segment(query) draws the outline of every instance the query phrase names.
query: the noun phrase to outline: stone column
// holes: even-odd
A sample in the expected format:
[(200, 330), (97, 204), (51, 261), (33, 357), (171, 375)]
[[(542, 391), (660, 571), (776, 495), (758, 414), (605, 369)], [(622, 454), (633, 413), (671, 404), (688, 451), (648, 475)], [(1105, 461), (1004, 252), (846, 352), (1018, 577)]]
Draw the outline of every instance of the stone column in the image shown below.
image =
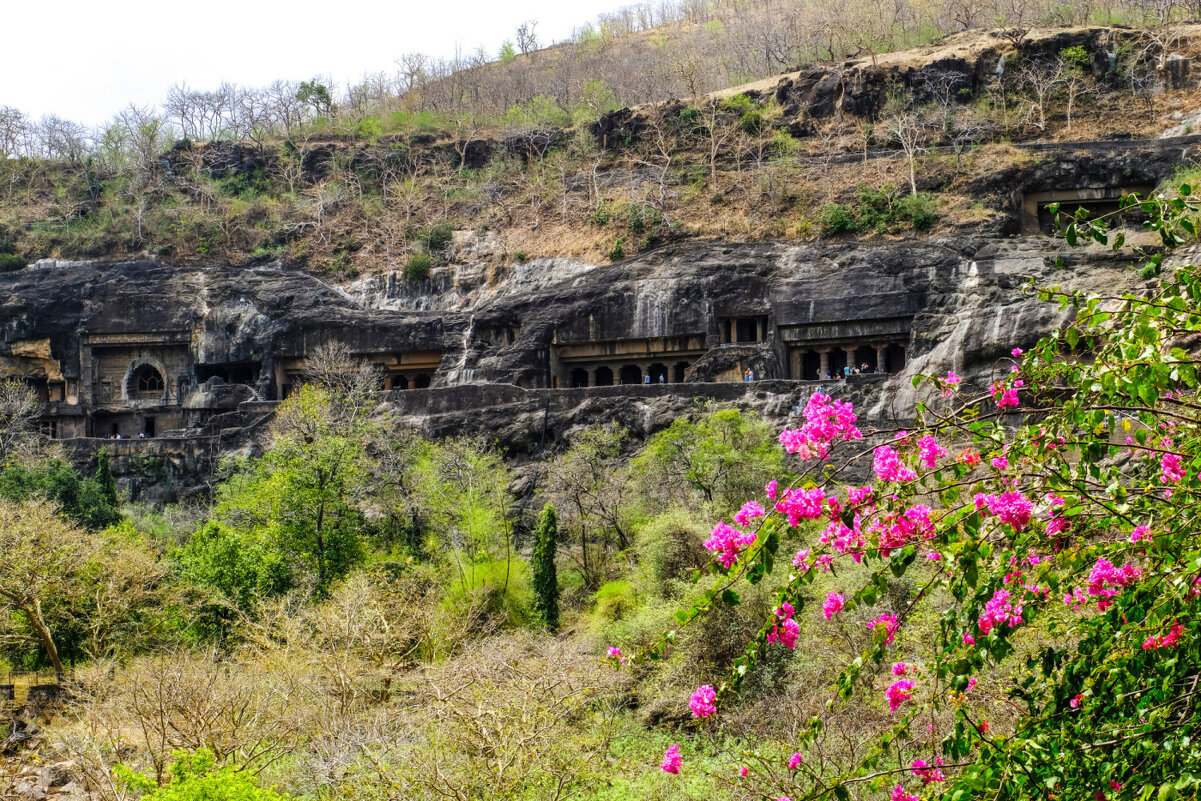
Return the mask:
[(887, 345), (875, 344), (874, 347), (876, 351), (877, 359), (877, 371), (880, 373), (888, 373), (886, 353)]
[(819, 380), (826, 380), (827, 375), (830, 371), (830, 349), (828, 348), (818, 349), (820, 359), (819, 370)]
[(804, 352), (801, 348), (793, 347), (789, 349), (790, 377), (794, 380), (800, 380), (804, 378), (803, 373), (803, 356)]
[(852, 368), (852, 373), (857, 366), (855, 359), (855, 352), (856, 348), (852, 346), (843, 346), (842, 348), (846, 354), (847, 365)]
[(762, 318), (758, 318), (756, 322), (757, 342), (764, 342), (766, 339), (766, 321)]

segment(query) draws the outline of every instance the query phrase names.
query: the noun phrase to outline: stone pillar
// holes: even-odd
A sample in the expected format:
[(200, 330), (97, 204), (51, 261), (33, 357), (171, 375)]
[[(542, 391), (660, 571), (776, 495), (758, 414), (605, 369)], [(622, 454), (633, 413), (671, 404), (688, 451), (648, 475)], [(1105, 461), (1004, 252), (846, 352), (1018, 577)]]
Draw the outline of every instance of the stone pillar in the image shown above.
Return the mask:
[(789, 351), (790, 377), (794, 380), (800, 380), (804, 378), (803, 373), (803, 355), (806, 351), (796, 347), (791, 347)]
[(766, 320), (763, 318), (758, 318), (756, 322), (757, 342), (764, 342), (766, 339)]
[(875, 344), (874, 347), (876, 351), (877, 359), (877, 371), (880, 373), (888, 373), (886, 353), (887, 349), (887, 345)]
[(826, 380), (827, 375), (830, 371), (830, 349), (828, 348), (818, 349), (820, 359), (819, 370), (819, 380)]
[(847, 364), (853, 371), (858, 365), (855, 360), (855, 352), (856, 348), (852, 346), (843, 346), (842, 349), (846, 354), (846, 358)]

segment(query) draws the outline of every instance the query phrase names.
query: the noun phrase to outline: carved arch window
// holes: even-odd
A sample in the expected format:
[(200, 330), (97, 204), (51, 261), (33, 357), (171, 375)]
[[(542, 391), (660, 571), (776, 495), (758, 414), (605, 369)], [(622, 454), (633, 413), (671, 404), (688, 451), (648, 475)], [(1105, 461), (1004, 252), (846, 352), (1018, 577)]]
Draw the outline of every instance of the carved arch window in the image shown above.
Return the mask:
[(129, 387), (129, 393), (131, 397), (139, 399), (151, 399), (160, 398), (165, 390), (165, 380), (161, 373), (153, 366), (149, 364), (143, 364), (134, 371), (130, 378)]

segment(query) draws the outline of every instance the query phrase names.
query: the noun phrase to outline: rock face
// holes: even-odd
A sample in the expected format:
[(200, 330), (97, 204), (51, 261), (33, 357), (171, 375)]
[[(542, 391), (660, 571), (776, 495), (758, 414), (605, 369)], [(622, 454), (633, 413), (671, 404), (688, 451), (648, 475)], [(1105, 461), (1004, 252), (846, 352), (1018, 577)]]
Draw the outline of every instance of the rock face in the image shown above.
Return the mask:
[[(984, 385), (1014, 346), (1026, 346), (1065, 321), (1063, 313), (1020, 292), (1027, 280), (1106, 290), (1134, 280), (1125, 258), (1100, 249), (1071, 252), (1064, 271), (1053, 270), (1060, 244), (1043, 236), (895, 242), (822, 242), (811, 244), (697, 242), (673, 245), (604, 267), (548, 258), (498, 271), (488, 266), (489, 239), (460, 233), (455, 262), (417, 285), (395, 275), (371, 277), (344, 290), (287, 267), (183, 269), (155, 262), (53, 264), (0, 277), (0, 371), (27, 380), (46, 400), (45, 428), (70, 443), (82, 465), (90, 462), (100, 444), (109, 447), (116, 473), (135, 496), (161, 498), (206, 488), (216, 456), (236, 450), (251, 452), (276, 403), (304, 379), (305, 359), (322, 343), (339, 342), (380, 370), (382, 411), (399, 416), (433, 436), (477, 431), (497, 440), (519, 459), (557, 448), (579, 427), (616, 419), (638, 433), (650, 433), (695, 408), (696, 398), (754, 410), (785, 426), (818, 386), (855, 400), (873, 422), (904, 420), (920, 397), (908, 380), (917, 373), (955, 372)], [(997, 180), (997, 186), (1033, 185), (1075, 175), (1058, 160)], [(1167, 157), (1141, 160), (1147, 177), (1172, 165)], [(1131, 167), (1117, 179), (1130, 180), (1137, 160), (1123, 156)]]

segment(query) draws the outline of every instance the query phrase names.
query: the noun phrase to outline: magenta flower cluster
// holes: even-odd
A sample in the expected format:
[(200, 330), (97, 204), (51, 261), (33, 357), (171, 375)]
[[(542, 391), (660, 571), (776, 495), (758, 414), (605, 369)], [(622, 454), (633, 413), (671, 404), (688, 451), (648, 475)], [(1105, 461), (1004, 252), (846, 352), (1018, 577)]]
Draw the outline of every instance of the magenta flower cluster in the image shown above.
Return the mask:
[(740, 552), (754, 543), (755, 539), (755, 534), (740, 531), (721, 521), (710, 533), (710, 537), (704, 542), (704, 547), (714, 553), (723, 568), (728, 569), (737, 561)]
[(888, 445), (881, 445), (874, 450), (873, 468), (878, 479), (887, 483), (902, 483), (916, 480), (917, 476), (916, 472), (904, 465), (896, 451)]
[(908, 679), (901, 679), (891, 684), (885, 692), (885, 696), (889, 705), (890, 711), (895, 712), (900, 706), (904, 702), (912, 698), (915, 682)]
[(699, 718), (706, 718), (716, 713), (716, 690), (710, 685), (703, 685), (694, 691), (690, 699), (690, 706), (693, 716)]
[(1016, 530), (1021, 531), (1029, 524), (1033, 510), (1033, 503), (1018, 491), (1011, 491), (1000, 495), (977, 493), (974, 497), (975, 506), (978, 511), (988, 510), (989, 514), (996, 517)]
[(798, 454), (802, 459), (825, 458), (831, 445), (837, 442), (861, 439), (862, 435), (856, 425), (857, 419), (850, 403), (831, 399), (828, 395), (820, 391), (811, 396), (804, 411), (806, 422), (801, 428), (782, 431), (778, 440), (788, 453)]

